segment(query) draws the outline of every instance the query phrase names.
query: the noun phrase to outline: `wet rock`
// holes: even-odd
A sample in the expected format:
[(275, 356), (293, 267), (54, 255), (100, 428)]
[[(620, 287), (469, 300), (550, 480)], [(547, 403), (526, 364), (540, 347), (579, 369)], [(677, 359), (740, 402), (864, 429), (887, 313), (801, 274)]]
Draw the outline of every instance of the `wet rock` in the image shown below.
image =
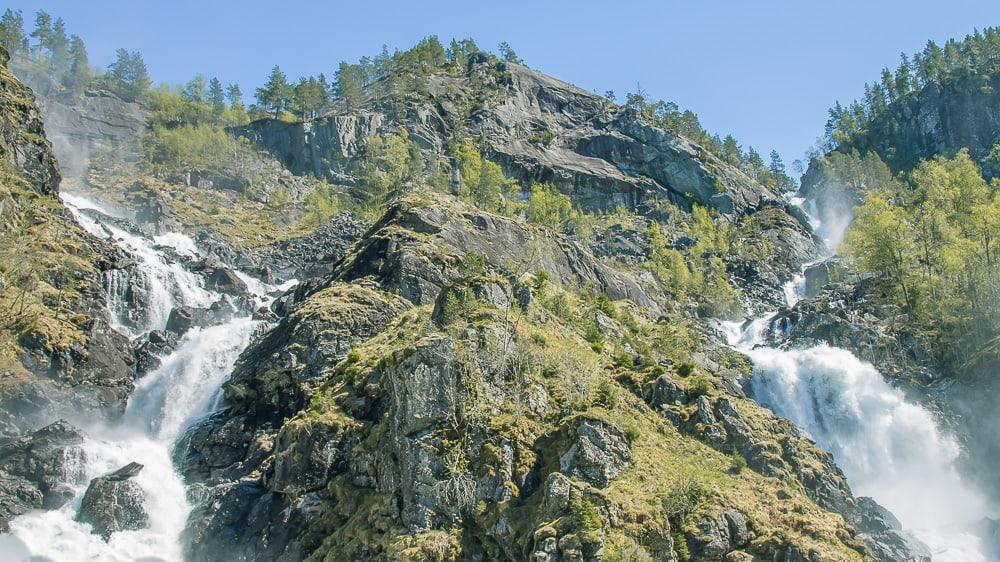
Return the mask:
[(161, 366), (161, 358), (175, 349), (178, 341), (177, 334), (164, 330), (153, 330), (148, 335), (145, 341), (141, 342), (135, 349), (136, 363), (135, 371), (137, 379)]
[(43, 496), (38, 487), (22, 477), (12, 475), (0, 469), (0, 534), (9, 530), (9, 524), (12, 519), (33, 509), (41, 509), (43, 505)]
[(24, 437), (0, 444), (0, 469), (10, 477), (5, 482), (13, 487), (3, 493), (15, 497), (25, 497), (25, 483), (35, 488), (41, 499), (40, 507), (46, 509), (57, 509), (73, 497), (72, 485), (82, 481), (85, 456), (82, 446), (84, 437), (77, 429), (63, 421), (57, 421)]
[(213, 291), (236, 295), (245, 294), (248, 290), (246, 283), (230, 269), (223, 267), (218, 267), (206, 278), (206, 288)]
[(560, 471), (566, 475), (578, 477), (599, 488), (605, 487), (629, 466), (632, 459), (631, 450), (628, 439), (622, 431), (615, 427), (598, 420), (584, 419), (577, 423), (571, 434), (572, 445), (560, 458)]
[(145, 495), (140, 486), (132, 479), (142, 470), (143, 465), (133, 462), (117, 470), (91, 480), (82, 500), (76, 519), (80, 522), (90, 524), (93, 532), (108, 540), (112, 534), (119, 531), (143, 529), (149, 527), (149, 515), (145, 506)]
[(165, 329), (179, 336), (183, 335), (195, 325), (195, 309), (188, 306), (181, 305), (173, 308), (169, 314)]

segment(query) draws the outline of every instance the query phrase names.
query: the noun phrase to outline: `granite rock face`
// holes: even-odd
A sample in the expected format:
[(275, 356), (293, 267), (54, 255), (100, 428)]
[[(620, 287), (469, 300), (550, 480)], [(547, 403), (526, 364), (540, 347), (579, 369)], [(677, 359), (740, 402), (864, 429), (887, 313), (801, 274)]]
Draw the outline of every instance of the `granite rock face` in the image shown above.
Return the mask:
[(133, 479), (142, 469), (143, 465), (132, 462), (121, 468), (91, 480), (82, 500), (77, 520), (91, 525), (92, 532), (107, 540), (117, 531), (142, 529), (149, 526), (149, 515), (145, 505), (145, 498), (143, 490)]
[[(296, 124), (264, 119), (233, 130), (271, 152), (295, 174), (311, 174), (350, 184), (349, 164), (370, 136), (394, 132), (402, 125), (422, 147), (440, 152), (457, 126), (468, 127), (470, 136), (487, 139), (489, 156), (503, 165), (506, 173), (527, 185), (533, 182), (551, 182), (588, 210), (612, 209), (622, 204), (635, 209), (656, 199), (668, 200), (685, 208), (695, 202), (729, 214), (748, 214), (769, 204), (783, 205), (781, 198), (692, 142), (649, 125), (629, 109), (612, 107), (605, 98), (514, 63), (475, 59), (463, 76), (435, 76), (428, 84), (428, 99), (410, 102), (398, 121), (374, 106)], [(459, 110), (477, 82), (488, 81), (500, 99), (467, 116)]]
[(5, 529), (13, 517), (32, 509), (57, 509), (73, 497), (72, 485), (82, 483), (84, 476), (85, 453), (82, 448), (84, 437), (79, 431), (64, 421), (58, 421), (35, 431), (23, 437), (0, 443), (0, 529)]

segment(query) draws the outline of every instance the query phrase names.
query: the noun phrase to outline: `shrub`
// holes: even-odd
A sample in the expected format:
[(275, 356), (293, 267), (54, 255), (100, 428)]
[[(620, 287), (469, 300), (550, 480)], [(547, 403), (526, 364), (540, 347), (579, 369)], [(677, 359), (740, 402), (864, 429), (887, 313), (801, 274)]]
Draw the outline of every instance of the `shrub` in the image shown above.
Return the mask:
[(733, 452), (730, 456), (730, 467), (731, 471), (738, 474), (742, 472), (748, 465), (747, 460), (738, 452)]
[(709, 394), (713, 390), (714, 386), (707, 376), (703, 375), (697, 375), (691, 379), (687, 387), (687, 392), (692, 399), (695, 399), (701, 396)]
[(602, 380), (596, 388), (593, 404), (596, 406), (602, 407), (609, 410), (615, 408), (618, 402), (617, 389), (609, 380)]
[(305, 213), (302, 218), (303, 223), (313, 226), (318, 226), (326, 222), (341, 211), (339, 202), (328, 183), (325, 179), (317, 182), (313, 190), (308, 193), (304, 198)]
[(604, 522), (599, 513), (596, 507), (590, 500), (574, 496), (570, 498), (569, 505), (571, 511), (577, 520), (580, 526), (580, 536), (586, 542), (596, 542), (600, 541), (600, 533), (604, 526)]
[(694, 478), (684, 477), (676, 483), (663, 501), (663, 508), (667, 515), (673, 522), (680, 524), (695, 510), (705, 494), (705, 490), (702, 484)]
[(641, 432), (637, 425), (630, 424), (625, 427), (625, 434), (630, 443), (634, 442), (640, 438)]

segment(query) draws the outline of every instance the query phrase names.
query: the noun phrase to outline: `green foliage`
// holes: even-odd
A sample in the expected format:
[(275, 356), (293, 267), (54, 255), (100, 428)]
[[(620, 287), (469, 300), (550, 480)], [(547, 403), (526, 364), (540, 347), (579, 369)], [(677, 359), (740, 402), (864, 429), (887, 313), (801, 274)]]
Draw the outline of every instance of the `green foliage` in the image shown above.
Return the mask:
[(338, 199), (325, 179), (317, 182), (315, 186), (303, 199), (305, 213), (302, 218), (303, 223), (313, 226), (318, 226), (325, 223), (340, 212), (340, 205)]
[(955, 367), (988, 346), (1000, 333), (1000, 270), (996, 246), (1000, 236), (1000, 197), (996, 180), (991, 188), (966, 150), (950, 159), (940, 157), (920, 163), (909, 176), (910, 187), (890, 185), (869, 193), (864, 204), (856, 209), (855, 222), (845, 238), (844, 252), (859, 271), (874, 275), (883, 299), (902, 308), (909, 317), (912, 330), (938, 354), (945, 366)]
[(995, 103), (1000, 93), (996, 88), (997, 61), (1000, 56), (1000, 27), (989, 27), (967, 36), (962, 41), (950, 40), (942, 47), (930, 40), (923, 50), (910, 57), (903, 53), (895, 71), (885, 68), (882, 73), (880, 81), (866, 85), (864, 97), (846, 105), (837, 104), (830, 110), (822, 149), (826, 151), (834, 149), (855, 149), (863, 153), (874, 150), (895, 170), (909, 169), (925, 156), (923, 141), (912, 143), (902, 142), (901, 131), (914, 112), (908, 101), (920, 95), (924, 88), (932, 85), (940, 91), (954, 94), (957, 100), (973, 92), (986, 96)]
[(681, 532), (674, 532), (672, 536), (674, 544), (674, 549), (679, 562), (689, 562), (693, 559), (687, 542), (686, 536)]
[(378, 214), (391, 197), (403, 193), (408, 183), (414, 180), (410, 146), (412, 142), (406, 129), (401, 129), (398, 134), (372, 137), (366, 141), (361, 156), (354, 164), (355, 173), (359, 178), (362, 192), (368, 199), (369, 206)]
[(466, 139), (457, 146), (456, 157), (462, 180), (462, 196), (470, 200), (477, 206), (485, 210), (496, 212), (502, 207), (504, 193), (517, 184), (505, 176), (499, 165), (483, 157), (471, 140)]
[(683, 477), (673, 486), (663, 501), (663, 508), (669, 519), (676, 524), (681, 524), (695, 511), (705, 495), (705, 489), (700, 481), (692, 477)]
[(730, 470), (733, 472), (738, 474), (748, 467), (748, 463), (745, 457), (738, 452), (733, 451), (730, 456)]
[(617, 406), (618, 402), (618, 394), (617, 387), (611, 382), (607, 380), (602, 380), (595, 389), (595, 394), (592, 403), (596, 406), (611, 410)]
[(291, 206), (293, 202), (293, 198), (290, 192), (286, 188), (282, 187), (276, 190), (270, 197), (267, 203), (270, 208), (276, 210), (284, 210)]
[(270, 76), (264, 86), (260, 87), (256, 90), (256, 95), (259, 105), (263, 110), (273, 112), (274, 116), (278, 117), (289, 107), (293, 93), (292, 87), (288, 82), (286, 75), (281, 71), (280, 67), (276, 65), (272, 69)]
[(568, 196), (561, 193), (549, 184), (536, 184), (531, 185), (527, 209), (527, 218), (529, 222), (558, 230), (569, 230), (579, 223), (581, 216), (579, 212), (574, 209), (572, 201)]
[(731, 254), (733, 234), (727, 224), (704, 208), (696, 205), (692, 210), (690, 221), (686, 229), (689, 237), (697, 241), (688, 249), (686, 255), (678, 249), (670, 246), (658, 224), (652, 223), (646, 231), (650, 246), (650, 257), (646, 265), (662, 283), (682, 301), (690, 298), (698, 302), (701, 313), (708, 316), (737, 317), (742, 313), (739, 290), (729, 280), (722, 256)]
[(486, 258), (483, 254), (475, 252), (468, 252), (463, 258), (459, 265), (460, 272), (467, 278), (473, 278), (481, 276), (485, 274), (487, 266)]
[(704, 375), (700, 374), (688, 380), (687, 389), (687, 393), (690, 399), (695, 399), (701, 396), (707, 395), (712, 392), (714, 386), (709, 378)]
[(143, 152), (146, 165), (155, 172), (176, 173), (194, 169), (206, 170), (219, 168), (222, 164), (233, 159), (239, 152), (252, 150), (244, 139), (235, 139), (221, 128), (205, 124), (194, 125), (187, 124), (172, 128), (155, 125), (143, 138)]
[(596, 507), (590, 500), (576, 495), (570, 497), (569, 506), (570, 510), (576, 519), (579, 525), (581, 539), (587, 542), (599, 542), (601, 533), (604, 527), (604, 520), (600, 515)]

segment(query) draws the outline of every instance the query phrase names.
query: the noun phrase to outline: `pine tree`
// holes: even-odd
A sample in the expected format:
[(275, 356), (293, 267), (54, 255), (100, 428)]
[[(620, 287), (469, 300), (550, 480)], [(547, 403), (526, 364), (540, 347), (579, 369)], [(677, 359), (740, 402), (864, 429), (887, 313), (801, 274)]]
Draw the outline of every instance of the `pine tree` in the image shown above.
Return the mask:
[(69, 46), (69, 39), (66, 34), (65, 23), (62, 18), (57, 18), (52, 25), (49, 35), (47, 48), (49, 49), (53, 64), (58, 72), (64, 71), (68, 68), (69, 64), (68, 50)]
[(146, 101), (150, 92), (151, 82), (147, 67), (140, 53), (136, 51), (131, 53), (129, 63), (131, 70), (132, 81), (130, 87), (131, 98), (135, 101), (141, 103)]
[(70, 64), (68, 72), (64, 77), (64, 85), (72, 92), (77, 95), (81, 94), (90, 82), (91, 78), (91, 72), (88, 55), (83, 41), (78, 35), (71, 35), (69, 43), (69, 54)]
[(217, 77), (213, 77), (209, 83), (208, 90), (206, 96), (206, 100), (212, 107), (214, 112), (218, 115), (223, 113), (226, 108), (225, 92), (221, 83)]
[(506, 61), (515, 63), (519, 64), (523, 64), (523, 61), (510, 46), (507, 42), (501, 42), (498, 46), (498, 50), (501, 58)]
[(349, 111), (355, 109), (361, 105), (363, 93), (362, 86), (363, 79), (360, 67), (345, 62), (341, 62), (335, 75), (334, 86), (337, 100), (341, 103), (345, 110)]
[(195, 77), (188, 81), (183, 90), (183, 97), (189, 101), (198, 102), (205, 101), (206, 80), (204, 76), (198, 73)]
[(20, 10), (12, 11), (9, 7), (0, 18), (0, 45), (12, 56), (27, 52), (27, 44), (28, 42), (23, 30), (24, 22), (23, 14)]
[(256, 96), (259, 104), (266, 110), (274, 113), (275, 118), (280, 117), (287, 107), (292, 96), (292, 88), (287, 81), (285, 74), (281, 71), (279, 66), (276, 65), (272, 70), (267, 83), (263, 87), (256, 89)]
[(227, 86), (226, 91), (226, 95), (229, 101), (230, 108), (234, 110), (245, 111), (241, 88), (238, 84), (234, 83)]
[(50, 15), (43, 10), (39, 10), (36, 14), (35, 19), (35, 28), (30, 35), (38, 41), (37, 49), (46, 49), (48, 46), (49, 38), (51, 34), (52, 19)]

